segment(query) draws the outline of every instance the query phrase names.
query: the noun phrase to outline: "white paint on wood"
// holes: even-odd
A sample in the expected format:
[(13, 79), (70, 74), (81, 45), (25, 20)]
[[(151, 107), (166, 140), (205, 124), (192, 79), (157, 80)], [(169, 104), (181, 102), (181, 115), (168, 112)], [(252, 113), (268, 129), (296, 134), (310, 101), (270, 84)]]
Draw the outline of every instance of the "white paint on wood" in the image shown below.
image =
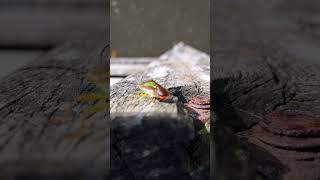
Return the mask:
[(111, 86), (116, 83), (117, 83), (123, 79), (124, 78), (120, 78), (112, 77), (110, 79), (110, 86)]
[(158, 58), (150, 57), (131, 57), (133, 58), (127, 57), (121, 57), (117, 58), (111, 58), (110, 61), (110, 75), (112, 76), (125, 77), (145, 70), (147, 65), (155, 61), (156, 60), (158, 60)]
[(148, 64), (156, 60), (158, 60), (158, 57), (114, 57), (110, 58), (110, 60), (111, 64)]
[(145, 70), (145, 66), (147, 65), (141, 65), (125, 64), (111, 64), (110, 67), (110, 75), (113, 76), (117, 76), (124, 77), (138, 72), (141, 71)]
[(156, 78), (160, 78), (168, 76), (170, 69), (170, 68), (165, 66), (161, 66), (155, 69), (155, 70), (148, 73), (147, 76), (153, 77)]

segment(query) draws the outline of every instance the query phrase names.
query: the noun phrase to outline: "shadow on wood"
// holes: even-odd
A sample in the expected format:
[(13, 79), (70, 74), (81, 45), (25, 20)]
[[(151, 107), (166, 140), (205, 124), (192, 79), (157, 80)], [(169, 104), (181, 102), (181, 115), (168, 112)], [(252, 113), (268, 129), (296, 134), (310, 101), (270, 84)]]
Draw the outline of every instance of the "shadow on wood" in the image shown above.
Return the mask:
[[(180, 43), (161, 56), (158, 61), (155, 61), (148, 65), (145, 70), (140, 73), (131, 75), (125, 78), (111, 87), (110, 102), (110, 111), (112, 126), (111, 142), (115, 142), (116, 146), (112, 143), (111, 152), (112, 159), (117, 157), (113, 153), (119, 154), (116, 160), (111, 161), (111, 167), (118, 167), (111, 171), (112, 176), (117, 176), (121, 168), (128, 173), (119, 178), (125, 179), (195, 179), (209, 176), (209, 155), (210, 155), (208, 134), (201, 136), (196, 130), (194, 126), (194, 120), (186, 109), (184, 104), (197, 95), (208, 96), (210, 91), (209, 76), (210, 71), (209, 62), (210, 60), (208, 55), (189, 46)], [(137, 90), (136, 85), (149, 79), (153, 80), (170, 91), (172, 100), (165, 102), (148, 96), (142, 97), (136, 94)]]
[[(172, 115), (168, 115), (161, 113), (163, 114), (144, 115), (146, 116), (140, 115), (138, 118), (136, 114), (132, 116), (123, 114), (113, 119), (112, 123), (111, 138), (111, 178), (128, 179), (178, 179), (196, 179), (210, 174), (206, 171), (202, 172), (201, 176), (195, 177), (189, 175), (193, 173), (200, 167), (199, 164), (195, 164), (196, 160), (188, 150), (190, 143), (194, 138), (195, 134), (193, 127), (186, 123), (187, 119), (181, 119), (173, 118)], [(200, 152), (203, 153), (210, 153), (208, 152)]]
[[(314, 159), (309, 161), (297, 161), (291, 158), (290, 162), (278, 164), (279, 169), (274, 171), (274, 164), (264, 164), (263, 160), (269, 156), (275, 157), (279, 162), (283, 156), (277, 151), (268, 149), (266, 154), (252, 158), (236, 159), (229, 163), (224, 159), (233, 156), (233, 152), (249, 153), (248, 149), (253, 147), (246, 144), (246, 140), (240, 139), (234, 135), (248, 130), (263, 119), (265, 114), (282, 110), (288, 110), (307, 111), (315, 114), (320, 112), (319, 94), (320, 90), (320, 64), (318, 59), (320, 50), (318, 32), (318, 26), (313, 21), (319, 17), (319, 11), (318, 1), (310, 1), (303, 3), (299, 1), (273, 0), (272, 2), (247, 0), (239, 2), (234, 0), (221, 1), (215, 2), (212, 8), (212, 29), (213, 35), (211, 48), (213, 53), (212, 70), (213, 93), (217, 93), (229, 106), (224, 106), (224, 102), (217, 102), (215, 113), (218, 123), (215, 128), (219, 137), (215, 143), (216, 154), (224, 153), (225, 158), (217, 157), (214, 167), (220, 170), (216, 175), (222, 175), (216, 179), (222, 178), (230, 173), (228, 168), (219, 168), (220, 165), (234, 169), (246, 169), (248, 161), (254, 160), (255, 168), (258, 172), (264, 167), (263, 171), (273, 172), (264, 174), (263, 179), (273, 179), (277, 178), (281, 180), (294, 179), (305, 179), (312, 180), (320, 178), (319, 169), (316, 165), (319, 151), (313, 152)], [(242, 144), (242, 148), (225, 143), (227, 137)], [(242, 178), (252, 177), (249, 172), (242, 174)], [(230, 112), (236, 116), (225, 115), (220, 112)], [(282, 154), (289, 154), (292, 152), (288, 151)], [(307, 155), (305, 151), (300, 154)], [(220, 89), (220, 92), (214, 92)], [(303, 171), (300, 169), (309, 169)]]

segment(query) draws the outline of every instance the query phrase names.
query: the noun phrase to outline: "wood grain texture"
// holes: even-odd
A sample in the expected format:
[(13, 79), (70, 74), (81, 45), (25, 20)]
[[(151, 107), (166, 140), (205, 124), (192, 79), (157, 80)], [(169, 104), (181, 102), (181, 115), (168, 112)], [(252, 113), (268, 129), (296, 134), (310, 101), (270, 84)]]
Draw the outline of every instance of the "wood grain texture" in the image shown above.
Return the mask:
[[(86, 93), (97, 92), (97, 84), (88, 78), (88, 73), (93, 73), (98, 67), (108, 73), (107, 64), (100, 64), (100, 51), (107, 41), (105, 33), (93, 35), (70, 42), (44, 55), (0, 80), (0, 160), (1, 170), (0, 175), (1, 179), (30, 178), (36, 178), (47, 179), (55, 177), (61, 179), (66, 178), (86, 179), (90, 177), (94, 179), (101, 179), (108, 174), (109, 144), (109, 132), (108, 113), (104, 111), (87, 111), (91, 106), (105, 100), (85, 101), (77, 100), (78, 97)], [(106, 79), (104, 83), (107, 84), (107, 76)]]
[[(233, 0), (227, 1), (217, 1), (213, 4), (212, 33), (212, 50), (213, 54), (212, 69), (212, 88), (215, 110), (217, 117), (217, 126), (216, 151), (217, 155), (216, 166), (217, 178), (236, 179), (255, 179), (250, 171), (255, 168), (248, 168), (244, 159), (245, 152), (229, 142), (233, 139), (231, 134), (247, 129), (260, 120), (265, 113), (282, 109), (305, 110), (313, 112), (320, 112), (320, 99), (320, 62), (318, 58), (320, 50), (318, 33), (319, 27), (314, 21), (319, 15), (318, 1), (309, 1), (305, 5), (298, 1), (274, 0), (270, 2), (246, 0), (240, 3)], [(242, 163), (243, 174), (238, 172), (240, 167), (236, 166), (231, 171), (229, 162), (235, 162)], [(243, 152), (243, 156), (239, 156), (237, 151)]]
[[(127, 179), (190, 179), (193, 177), (189, 174), (192, 169), (188, 169), (191, 159), (184, 146), (196, 138), (192, 120), (183, 107), (183, 103), (189, 100), (193, 95), (209, 95), (210, 90), (209, 81), (210, 63), (208, 55), (183, 44), (178, 44), (172, 49), (161, 56), (159, 61), (155, 61), (148, 65), (145, 71), (135, 74), (129, 76), (111, 87), (110, 104), (110, 111), (112, 125), (111, 136), (111, 155), (111, 172), (112, 178)], [(152, 79), (169, 89), (173, 96), (167, 102), (161, 102), (155, 99), (148, 97), (142, 97), (135, 94), (137, 90), (135, 86), (141, 82), (150, 79)], [(203, 153), (209, 160), (209, 149), (207, 148), (207, 154)], [(201, 174), (208, 177), (208, 173)], [(119, 174), (120, 171), (127, 173)]]

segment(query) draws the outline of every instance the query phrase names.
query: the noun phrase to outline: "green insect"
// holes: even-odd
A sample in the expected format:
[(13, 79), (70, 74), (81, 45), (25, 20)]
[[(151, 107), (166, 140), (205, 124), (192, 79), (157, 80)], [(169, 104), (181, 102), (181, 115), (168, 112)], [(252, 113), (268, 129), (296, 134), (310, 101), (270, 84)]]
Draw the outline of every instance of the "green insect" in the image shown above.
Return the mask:
[(140, 91), (143, 95), (147, 95), (148, 96), (153, 97), (160, 100), (166, 100), (170, 97), (170, 93), (167, 89), (163, 87), (159, 84), (153, 80), (148, 80), (146, 81), (141, 83), (136, 86), (140, 89)]

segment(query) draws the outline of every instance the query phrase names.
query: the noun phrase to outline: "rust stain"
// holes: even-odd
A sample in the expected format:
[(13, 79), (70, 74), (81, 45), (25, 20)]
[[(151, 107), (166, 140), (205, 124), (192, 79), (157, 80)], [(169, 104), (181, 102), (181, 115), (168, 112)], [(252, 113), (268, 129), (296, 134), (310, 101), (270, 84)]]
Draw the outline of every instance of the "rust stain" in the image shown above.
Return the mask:
[(190, 114), (189, 114), (195, 121), (196, 130), (197, 129), (201, 129), (204, 125), (205, 123), (209, 121), (210, 117), (210, 97), (202, 96), (193, 96), (185, 105), (186, 108)]
[(190, 102), (194, 104), (203, 105), (210, 105), (210, 97), (202, 96), (195, 96), (191, 98)]
[(313, 136), (320, 136), (320, 116), (309, 112), (299, 111), (294, 111), (290, 110), (288, 111), (283, 111), (273, 112), (266, 115), (263, 121), (261, 121), (261, 125), (275, 134), (289, 136), (297, 137), (308, 136), (306, 137)]
[[(285, 110), (283, 111), (277, 111), (266, 114), (260, 122), (248, 130), (237, 134), (244, 143), (248, 143), (250, 147), (249, 150), (252, 157), (257, 163), (257, 171), (267, 177), (267, 179), (284, 180), (298, 180), (302, 179), (307, 180), (313, 180), (320, 179), (320, 117), (319, 115), (311, 112), (292, 110)], [(273, 168), (274, 165), (285, 168)], [(287, 169), (284, 172), (283, 169)]]

